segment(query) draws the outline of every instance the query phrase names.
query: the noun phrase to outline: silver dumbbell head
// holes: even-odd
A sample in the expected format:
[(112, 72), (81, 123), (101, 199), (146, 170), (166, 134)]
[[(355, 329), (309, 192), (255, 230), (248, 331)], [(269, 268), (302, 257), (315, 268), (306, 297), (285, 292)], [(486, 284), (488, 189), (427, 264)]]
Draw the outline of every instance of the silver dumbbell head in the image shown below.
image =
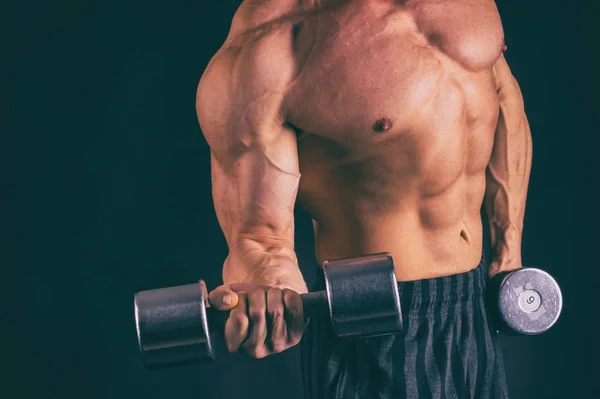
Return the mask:
[(562, 293), (554, 278), (544, 271), (533, 268), (524, 268), (511, 273), (501, 287), (498, 298), (498, 304), (501, 316), (510, 329), (525, 335), (535, 335), (545, 332), (553, 326), (560, 315), (562, 308)]
[(139, 346), (145, 365), (149, 368), (156, 368), (208, 361), (214, 359), (214, 348), (208, 328), (206, 311), (207, 299), (207, 292), (203, 280), (201, 283), (144, 291), (137, 293), (134, 300), (136, 326)]
[(355, 258), (325, 262), (323, 268), (325, 277), (331, 322), (334, 334), (341, 337), (365, 337), (399, 333), (402, 329), (402, 319), (397, 282), (391, 254), (382, 253)]

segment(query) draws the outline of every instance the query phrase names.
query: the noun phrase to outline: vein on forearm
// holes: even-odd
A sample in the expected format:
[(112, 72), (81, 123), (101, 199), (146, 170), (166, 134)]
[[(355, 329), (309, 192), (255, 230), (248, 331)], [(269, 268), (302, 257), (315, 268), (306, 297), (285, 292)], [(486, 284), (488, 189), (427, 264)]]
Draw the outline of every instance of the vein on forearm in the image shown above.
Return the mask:
[(487, 185), (485, 199), (485, 206), (490, 226), (492, 248), (494, 257), (506, 262), (515, 261), (520, 261), (521, 242), (526, 201), (532, 158), (532, 143), (530, 129), (524, 109), (523, 99), (517, 83), (512, 76), (498, 91), (500, 110), (492, 154), (487, 170)]

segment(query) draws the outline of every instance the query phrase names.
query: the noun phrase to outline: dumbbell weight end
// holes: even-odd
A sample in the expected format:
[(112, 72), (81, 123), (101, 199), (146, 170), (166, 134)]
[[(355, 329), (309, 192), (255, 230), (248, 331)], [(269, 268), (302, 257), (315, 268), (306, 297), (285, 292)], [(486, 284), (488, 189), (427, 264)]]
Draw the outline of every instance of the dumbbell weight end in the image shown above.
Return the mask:
[(562, 310), (562, 294), (560, 288), (554, 278), (544, 271), (534, 268), (522, 268), (512, 271), (499, 273), (489, 280), (486, 295), (487, 307), (494, 326), (497, 330), (507, 335), (537, 335), (550, 329), (556, 322)]

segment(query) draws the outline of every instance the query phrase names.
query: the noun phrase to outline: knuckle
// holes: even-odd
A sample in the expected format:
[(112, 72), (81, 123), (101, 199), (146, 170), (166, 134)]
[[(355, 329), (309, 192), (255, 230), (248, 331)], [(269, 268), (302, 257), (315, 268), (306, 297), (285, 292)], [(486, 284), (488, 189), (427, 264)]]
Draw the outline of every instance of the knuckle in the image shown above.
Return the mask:
[(303, 335), (303, 330), (301, 329), (291, 329), (288, 333), (287, 340), (290, 345), (294, 345), (298, 344), (301, 340)]
[(250, 355), (254, 358), (256, 359), (260, 359), (266, 357), (267, 354), (263, 351), (257, 350), (253, 350)]
[(237, 348), (236, 344), (227, 340), (226, 342), (228, 351), (231, 353), (236, 353), (238, 348)]
[(264, 302), (265, 292), (266, 291), (261, 290), (257, 290), (252, 292), (248, 295), (249, 300), (252, 302), (256, 302), (260, 303)]
[(251, 320), (256, 323), (257, 322), (261, 322), (264, 318), (265, 320), (265, 310), (260, 308), (251, 308), (249, 311), (249, 315)]
[(278, 353), (283, 352), (286, 348), (287, 350), (287, 344), (284, 339), (280, 338), (273, 338), (270, 343), (274, 353)]
[(266, 312), (266, 304), (264, 296), (264, 292), (258, 291), (259, 292), (252, 293), (250, 297), (250, 301), (248, 309), (249, 314), (251, 319), (256, 320), (264, 317), (264, 315)]
[(282, 289), (281, 289), (277, 287), (269, 287), (267, 291), (267, 296), (271, 297), (280, 297), (282, 294)]
[(301, 307), (301, 300), (300, 295), (296, 292), (290, 289), (284, 289), (283, 292), (283, 296), (285, 303), (289, 306), (296, 306), (300, 305)]
[(246, 303), (248, 300), (248, 296), (246, 293), (242, 292), (237, 292), (236, 294), (238, 298), (238, 307), (239, 305), (239, 304)]
[(276, 353), (280, 353), (286, 350), (287, 348), (288, 347), (284, 344), (273, 344), (273, 352)]
[(273, 322), (277, 322), (279, 320), (283, 318), (284, 312), (284, 307), (282, 303), (278, 302), (278, 303), (274, 304), (268, 309), (268, 313)]
[(278, 343), (281, 342), (285, 342), (285, 331), (282, 331), (284, 330), (278, 328), (274, 328), (270, 333), (269, 339), (272, 344)]
[(302, 334), (300, 333), (298, 334), (291, 334), (288, 341), (290, 346), (294, 346), (300, 343), (302, 336)]
[(247, 342), (243, 347), (246, 354), (253, 358), (258, 359), (265, 357), (268, 353), (262, 345), (258, 345), (254, 343)]
[(245, 313), (236, 313), (229, 316), (229, 320), (235, 328), (239, 329), (248, 327), (249, 321), (249, 320)]

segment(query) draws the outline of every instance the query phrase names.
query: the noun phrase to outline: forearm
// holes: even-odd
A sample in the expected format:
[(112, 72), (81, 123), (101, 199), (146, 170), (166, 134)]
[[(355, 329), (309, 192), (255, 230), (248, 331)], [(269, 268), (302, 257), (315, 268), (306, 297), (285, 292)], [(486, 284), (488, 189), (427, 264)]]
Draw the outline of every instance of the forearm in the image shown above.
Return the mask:
[(499, 92), (500, 106), (500, 113), (494, 141), (494, 145), (491, 158), (487, 170), (486, 188), (484, 206), (489, 221), (493, 266), (498, 270), (510, 270), (521, 266), (521, 245), (523, 225), (532, 158), (532, 143), (530, 129), (524, 109), (522, 97), (516, 82), (513, 77), (510, 81), (506, 82)]
[(487, 186), (484, 205), (489, 224), (492, 255), (492, 261), (501, 269), (509, 269), (514, 266), (521, 266), (521, 246), (526, 197), (526, 189), (510, 190), (507, 184), (507, 177), (488, 171)]
[(300, 176), (293, 156), (283, 159), (271, 154), (293, 154), (295, 150), (295, 141), (290, 141), (288, 137), (281, 137), (268, 149), (253, 145), (246, 147), (235, 156), (223, 157), (219, 161), (215, 155), (212, 162), (213, 184), (213, 194), (216, 213), (229, 247), (229, 255), (224, 265), (223, 276), (225, 281), (272, 280), (271, 284), (280, 284), (281, 280), (296, 279), (300, 276), (294, 249), (294, 207)]
[(251, 148), (246, 150), (240, 155), (224, 161), (217, 160), (216, 156), (212, 155), (212, 190), (215, 209), (220, 225), (230, 248), (236, 247), (238, 241), (244, 239), (258, 241), (265, 241), (266, 246), (274, 241), (293, 246), (294, 220), (293, 212), (300, 176), (297, 171), (284, 165), (280, 166), (263, 151)]

